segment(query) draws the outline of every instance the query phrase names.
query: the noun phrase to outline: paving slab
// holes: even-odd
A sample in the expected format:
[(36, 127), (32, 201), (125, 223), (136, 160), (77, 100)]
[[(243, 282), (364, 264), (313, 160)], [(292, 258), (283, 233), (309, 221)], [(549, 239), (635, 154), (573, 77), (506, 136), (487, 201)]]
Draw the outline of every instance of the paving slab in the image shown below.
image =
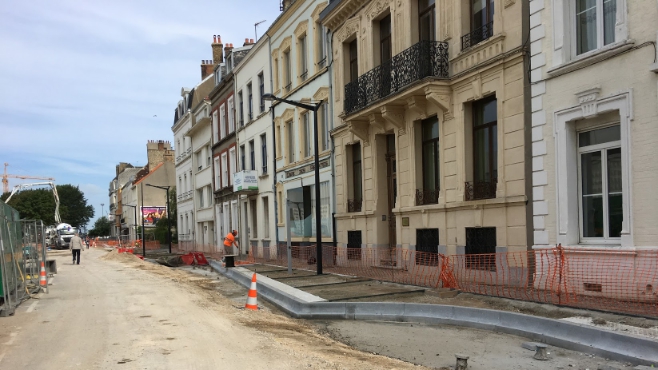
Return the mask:
[(333, 285), (337, 287), (342, 286), (346, 284), (357, 283), (372, 281), (371, 279), (359, 278), (346, 277), (334, 275), (316, 275), (312, 276), (300, 276), (288, 279), (275, 279), (293, 287), (299, 288), (314, 287)]
[(400, 285), (384, 284), (373, 281), (366, 281), (350, 284), (339, 284), (310, 287), (302, 287), (298, 289), (323, 298), (329, 301), (349, 301), (378, 296), (403, 295), (416, 294), (422, 295), (426, 290), (414, 287), (405, 287)]

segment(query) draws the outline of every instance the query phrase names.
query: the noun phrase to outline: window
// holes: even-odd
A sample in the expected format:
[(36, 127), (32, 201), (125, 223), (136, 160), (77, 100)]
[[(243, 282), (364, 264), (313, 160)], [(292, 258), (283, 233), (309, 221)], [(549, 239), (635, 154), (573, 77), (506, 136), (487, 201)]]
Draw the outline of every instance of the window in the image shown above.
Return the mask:
[(230, 221), (230, 207), (229, 203), (224, 203), (223, 206), (223, 225), (224, 235), (228, 234), (231, 230)]
[(263, 134), (260, 136), (261, 144), (262, 168), (262, 173), (266, 175), (268, 168), (268, 162), (267, 147), (267, 143), (266, 134)]
[(219, 112), (220, 120), (220, 140), (226, 137), (226, 110), (226, 106), (225, 104), (221, 104)]
[(234, 101), (233, 97), (230, 97), (228, 101), (228, 109), (227, 113), (228, 119), (228, 132), (231, 133), (235, 131), (234, 106)]
[(494, 0), (470, 0), (470, 32), (463, 36), (462, 37), (462, 50), (477, 44), (489, 38), (493, 35)]
[(212, 114), (212, 124), (213, 142), (216, 143), (219, 141), (219, 119), (218, 112), (216, 109)]
[(480, 228), (465, 228), (466, 235), (465, 258), (465, 264), (467, 269), (471, 269), (491, 271), (496, 271), (496, 227), (482, 227)]
[(249, 151), (250, 159), (249, 157), (250, 165), (250, 169), (252, 170), (256, 170), (255, 155), (255, 147), (254, 140), (251, 140), (249, 143)]
[(243, 127), (244, 125), (244, 113), (243, 106), (244, 104), (243, 99), (243, 95), (241, 90), (238, 94), (239, 106), (239, 113), (238, 111), (239, 117), (239, 123), (240, 127)]
[(495, 198), (496, 194), (497, 172), (497, 156), (498, 152), (497, 143), (497, 101), (495, 97), (478, 101), (473, 104), (473, 125), (472, 129), (473, 145), (473, 184), (467, 184), (466, 195), (468, 200)]
[(360, 230), (356, 231), (347, 231), (348, 235), (347, 241), (347, 256), (348, 260), (361, 260), (362, 256), (362, 234)]
[(198, 204), (199, 208), (203, 208), (205, 207), (204, 202), (204, 195), (205, 189), (203, 188), (197, 190), (198, 198)]
[(615, 31), (617, 0), (576, 0), (576, 9), (575, 13), (576, 17), (576, 53), (579, 55), (597, 49), (614, 42), (615, 38)]
[(415, 260), (417, 265), (438, 266), (438, 256), (439, 234), (439, 230), (436, 228), (432, 229), (416, 229), (416, 247)]
[(250, 238), (253, 239), (257, 238), (257, 228), (258, 230), (257, 221), (258, 217), (257, 204), (257, 199), (250, 199), (249, 202), (250, 208), (249, 212), (251, 217)]
[(238, 229), (238, 213), (237, 208), (238, 206), (237, 201), (232, 201), (231, 204), (231, 229)]
[(316, 48), (317, 52), (317, 64), (318, 70), (326, 66), (326, 60), (327, 62), (325, 47), (325, 39), (324, 28), (320, 23), (316, 23), (317, 40), (317, 44)]
[(212, 146), (208, 145), (206, 147), (206, 157), (207, 155), (206, 162), (206, 167), (209, 167), (211, 164), (212, 163), (211, 158), (212, 154), (211, 147)]
[[(289, 190), (287, 191), (287, 205), (289, 208), (289, 215), (291, 224), (290, 228), (292, 237), (306, 237), (315, 236), (315, 186), (311, 185)], [(331, 223), (329, 195), (329, 181), (320, 182), (321, 224), (322, 231), (321, 233), (323, 237), (331, 237)]]
[(200, 171), (202, 169), (203, 163), (203, 155), (202, 150), (199, 150), (199, 151), (195, 153), (197, 168)]
[(351, 146), (351, 150), (352, 178), (352, 199), (348, 199), (348, 212), (360, 212), (362, 209), (362, 168), (361, 145), (362, 144), (358, 143)]
[(225, 151), (221, 156), (222, 177), (222, 187), (227, 187), (228, 185), (228, 165), (227, 154)]
[(380, 61), (381, 65), (385, 65), (389, 68), (382, 72), (390, 74), (390, 64), (388, 63), (392, 57), (391, 34), (391, 18), (390, 14), (379, 21), (380, 45)]
[(260, 105), (260, 113), (263, 113), (265, 110), (265, 99), (264, 101), (263, 96), (265, 93), (265, 85), (263, 73), (258, 74), (259, 87)]
[(430, 204), (434, 204), (438, 203), (438, 199), (440, 186), (440, 162), (439, 139), (439, 122), (436, 116), (421, 121), (422, 149), (422, 173), (423, 189), (417, 192), (417, 205)]
[(262, 199), (263, 211), (263, 225), (264, 225), (262, 237), (266, 239), (270, 237), (269, 214), (269, 198), (267, 197), (263, 197)]
[(231, 147), (229, 150), (229, 185), (233, 185), (233, 176), (234, 170), (236, 167), (236, 154), (235, 147)]
[(246, 146), (242, 145), (240, 147), (240, 162), (241, 170), (244, 171), (245, 169), (246, 158), (245, 157), (246, 153), (245, 152), (245, 147)]
[(220, 160), (219, 156), (214, 158), (214, 162), (215, 186), (215, 190), (219, 190), (221, 187), (221, 173)]
[(274, 61), (273, 73), (274, 85), (274, 91), (278, 91), (279, 87), (279, 62), (278, 58), (275, 58)]
[(183, 188), (182, 179), (179, 175), (179, 179), (178, 183), (179, 181), (178, 189), (177, 193), (180, 195), (182, 194), (184, 189)]
[(304, 150), (303, 157), (306, 158), (312, 155), (313, 136), (312, 129), (312, 125), (309, 119), (309, 112), (305, 112), (302, 117), (303, 117), (303, 123), (305, 139), (304, 142)]
[(419, 20), (419, 41), (434, 41), (436, 37), (435, 34), (435, 0), (418, 0)]
[(353, 82), (357, 81), (358, 77), (358, 64), (357, 43), (356, 39), (349, 43), (349, 78), (350, 78), (349, 82)]
[(596, 238), (608, 239), (621, 237), (623, 215), (622, 188), (621, 141), (620, 125), (578, 133), (578, 142), (579, 164), (580, 169), (579, 186), (581, 198), (580, 209), (581, 239)]
[(289, 92), (291, 88), (291, 77), (292, 73), (291, 68), (290, 54), (290, 50), (289, 49), (283, 53), (283, 57), (284, 69), (283, 74), (284, 72), (284, 84), (283, 88), (285, 93)]
[(185, 188), (186, 192), (188, 188), (189, 190), (189, 187), (187, 187), (188, 182), (187, 181), (187, 174), (184, 174), (184, 180)]
[(293, 121), (291, 120), (286, 123), (287, 136), (288, 152), (288, 163), (292, 163), (295, 162), (295, 144), (294, 146), (295, 140), (294, 134)]
[(247, 86), (248, 96), (248, 120), (251, 121), (253, 120), (253, 99), (252, 86), (250, 82)]
[(300, 67), (301, 73), (299, 77), (302, 82), (306, 80), (308, 76), (307, 59), (306, 34), (299, 38), (299, 49)]

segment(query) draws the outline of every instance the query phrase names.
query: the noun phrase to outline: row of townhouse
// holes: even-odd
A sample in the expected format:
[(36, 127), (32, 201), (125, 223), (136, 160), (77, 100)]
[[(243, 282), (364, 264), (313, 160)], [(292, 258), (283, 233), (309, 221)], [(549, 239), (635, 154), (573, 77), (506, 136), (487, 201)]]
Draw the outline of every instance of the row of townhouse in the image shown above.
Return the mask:
[[(633, 250), (658, 249), (658, 197), (652, 195), (652, 184), (658, 183), (658, 162), (651, 159), (658, 143), (657, 4), (651, 0), (323, 0), (281, 1), (282, 13), (258, 41), (247, 40), (242, 48), (223, 48), (221, 42), (215, 42), (207, 78), (193, 89), (183, 89), (173, 129), (178, 152), (179, 239), (219, 246), (228, 230), (241, 229), (242, 251), (252, 250), (258, 255), (278, 252), (266, 247), (290, 238), (294, 245), (313, 245), (318, 231), (323, 241), (345, 247), (379, 249), (382, 265), (391, 264), (393, 247), (445, 254), (474, 254), (523, 251), (550, 247), (560, 243), (572, 250), (595, 254), (612, 249), (630, 250), (618, 258), (634, 258)], [(321, 105), (317, 114), (285, 103), (264, 102), (266, 92), (279, 98)], [(320, 184), (314, 182), (314, 128), (318, 133)], [(320, 186), (321, 231), (316, 230), (315, 186)]]

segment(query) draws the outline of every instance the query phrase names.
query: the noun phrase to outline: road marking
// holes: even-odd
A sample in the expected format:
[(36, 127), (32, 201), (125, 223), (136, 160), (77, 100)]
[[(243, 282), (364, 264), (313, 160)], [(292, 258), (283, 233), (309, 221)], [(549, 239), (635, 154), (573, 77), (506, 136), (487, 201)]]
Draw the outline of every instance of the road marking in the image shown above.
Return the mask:
[(37, 300), (36, 300), (27, 308), (26, 313), (28, 313), (32, 312), (35, 308), (39, 301)]

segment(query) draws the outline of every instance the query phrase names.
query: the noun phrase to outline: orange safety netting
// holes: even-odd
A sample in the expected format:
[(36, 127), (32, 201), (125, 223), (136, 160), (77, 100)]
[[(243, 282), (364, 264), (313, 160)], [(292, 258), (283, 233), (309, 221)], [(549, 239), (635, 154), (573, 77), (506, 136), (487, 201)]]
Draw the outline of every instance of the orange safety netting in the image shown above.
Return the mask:
[[(347, 248), (341, 246), (323, 245), (323, 270), (327, 272), (363, 277), (385, 281), (437, 288), (455, 288), (465, 292), (521, 300), (599, 310), (658, 317), (658, 250), (615, 251), (560, 247), (519, 252), (448, 255), (416, 251), (411, 249), (382, 247)], [(287, 266), (287, 248), (285, 244), (277, 246), (257, 247), (247, 261)], [(296, 268), (313, 269), (317, 262), (316, 247), (312, 246), (291, 246), (292, 265)]]

